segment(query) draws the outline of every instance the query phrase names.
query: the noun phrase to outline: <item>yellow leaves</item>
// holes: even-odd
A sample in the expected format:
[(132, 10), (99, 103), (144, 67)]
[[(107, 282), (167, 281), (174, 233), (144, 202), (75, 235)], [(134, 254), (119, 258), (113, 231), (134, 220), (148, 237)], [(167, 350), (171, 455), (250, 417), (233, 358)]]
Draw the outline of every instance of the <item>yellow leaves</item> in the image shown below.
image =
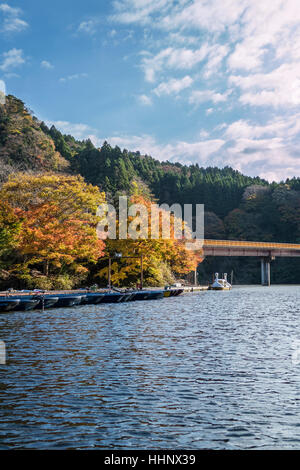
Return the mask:
[(55, 269), (70, 266), (77, 273), (86, 273), (84, 262), (96, 262), (99, 257), (103, 255), (104, 243), (96, 237), (96, 227), (98, 220), (96, 216), (96, 211), (99, 204), (105, 201), (105, 195), (97, 188), (85, 183), (82, 177), (65, 175), (47, 174), (34, 175), (20, 174), (11, 177), (3, 187), (0, 193), (1, 199), (9, 202), (14, 209), (17, 216), (23, 219), (23, 227), (20, 237), (18, 249), (20, 254), (30, 260), (31, 258), (33, 264), (46, 261)]
[[(193, 253), (186, 249), (184, 240), (176, 239), (174, 231), (175, 222), (183, 228), (181, 220), (176, 220), (172, 214), (171, 219), (169, 236), (163, 239), (162, 221), (161, 217), (159, 221), (159, 239), (151, 239), (151, 208), (152, 202), (143, 195), (139, 194), (137, 185), (133, 184), (133, 190), (134, 194), (130, 200), (130, 204), (138, 204), (147, 209), (146, 211), (140, 211), (139, 219), (139, 223), (135, 222), (136, 225), (146, 226), (145, 237), (134, 240), (133, 238), (110, 240), (106, 240), (106, 252), (112, 256), (116, 253), (122, 253), (123, 257), (118, 262), (112, 264), (112, 282), (117, 284), (124, 281), (128, 284), (138, 279), (140, 273), (141, 255), (143, 255), (143, 266), (146, 282), (152, 284), (163, 282), (163, 279), (168, 280), (172, 279), (172, 274), (186, 274), (192, 270), (197, 266), (198, 260)], [(102, 268), (98, 275), (107, 279), (107, 268)], [(134, 218), (133, 216), (128, 216), (128, 226), (130, 227)], [(169, 213), (165, 214), (169, 217)]]
[(18, 174), (10, 177), (9, 181), (5, 184), (1, 192), (2, 196), (5, 200), (10, 200), (12, 205), (21, 209), (26, 210), (39, 206), (41, 204), (50, 202), (58, 204), (61, 214), (69, 215), (78, 213), (80, 214), (95, 215), (98, 205), (105, 201), (105, 194), (100, 192), (98, 188), (84, 182), (83, 178), (79, 176), (75, 176), (51, 174), (44, 174), (42, 173), (38, 175)]
[(22, 222), (16, 215), (13, 210), (7, 202), (0, 200), (0, 253), (6, 252), (11, 249), (17, 244)]

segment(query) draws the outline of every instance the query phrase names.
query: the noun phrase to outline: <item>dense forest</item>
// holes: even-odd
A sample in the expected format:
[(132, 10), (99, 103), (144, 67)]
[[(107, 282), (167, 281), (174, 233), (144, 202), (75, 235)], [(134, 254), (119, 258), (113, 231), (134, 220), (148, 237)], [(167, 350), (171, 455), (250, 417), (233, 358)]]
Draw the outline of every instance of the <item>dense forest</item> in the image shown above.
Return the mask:
[[(114, 201), (120, 193), (132, 195), (133, 182), (139, 188), (141, 193), (149, 199), (160, 203), (205, 204), (205, 238), (289, 242), (300, 242), (300, 178), (298, 177), (278, 183), (270, 183), (258, 177), (254, 178), (246, 176), (229, 167), (221, 169), (215, 167), (201, 168), (198, 164), (187, 166), (180, 163), (162, 162), (149, 156), (116, 147), (112, 147), (105, 141), (101, 148), (96, 148), (90, 140), (80, 141), (69, 135), (64, 135), (53, 126), (49, 129), (45, 123), (40, 121), (27, 109), (22, 101), (12, 96), (7, 96), (5, 105), (0, 105), (0, 186), (5, 187), (9, 178), (16, 174), (31, 175), (50, 174), (76, 176), (82, 177), (82, 183), (99, 188), (99, 192), (105, 195), (107, 201)], [(198, 266), (199, 282), (210, 280), (212, 272), (234, 272), (234, 282), (244, 283), (249, 282), (258, 283), (260, 279), (259, 260), (247, 258), (207, 258)], [(298, 259), (277, 259), (272, 265), (272, 282), (278, 283), (283, 282), (299, 283), (300, 273), (300, 264)], [(7, 265), (2, 267), (3, 273), (8, 271)], [(0, 217), (0, 246), (1, 244), (1, 215)], [(96, 272), (94, 267), (90, 272)]]

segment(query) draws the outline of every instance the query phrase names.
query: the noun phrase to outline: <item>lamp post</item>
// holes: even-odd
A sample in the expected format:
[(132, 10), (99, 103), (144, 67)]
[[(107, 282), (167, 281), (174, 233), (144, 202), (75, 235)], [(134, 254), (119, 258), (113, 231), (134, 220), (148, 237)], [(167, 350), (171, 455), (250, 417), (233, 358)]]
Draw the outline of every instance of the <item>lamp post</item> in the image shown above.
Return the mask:
[(111, 289), (111, 257), (109, 257), (108, 270), (108, 288)]
[(140, 288), (142, 291), (143, 287), (143, 254), (141, 254), (141, 283)]

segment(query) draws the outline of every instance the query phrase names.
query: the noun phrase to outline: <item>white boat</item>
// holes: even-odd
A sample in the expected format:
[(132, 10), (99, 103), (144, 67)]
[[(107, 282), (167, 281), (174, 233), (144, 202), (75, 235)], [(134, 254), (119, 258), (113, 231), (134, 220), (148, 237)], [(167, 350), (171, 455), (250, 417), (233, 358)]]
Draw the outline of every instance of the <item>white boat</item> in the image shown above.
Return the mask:
[(219, 273), (215, 273), (215, 279), (213, 283), (209, 286), (209, 290), (228, 290), (232, 289), (232, 285), (227, 281), (227, 273), (224, 273), (224, 278), (219, 279)]

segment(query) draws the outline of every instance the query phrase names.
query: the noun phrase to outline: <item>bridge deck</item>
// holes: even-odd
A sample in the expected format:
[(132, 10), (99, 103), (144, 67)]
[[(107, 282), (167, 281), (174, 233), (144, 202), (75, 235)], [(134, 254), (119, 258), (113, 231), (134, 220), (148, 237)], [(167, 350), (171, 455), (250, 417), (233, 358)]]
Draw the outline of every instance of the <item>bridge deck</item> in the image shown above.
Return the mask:
[(205, 239), (201, 248), (199, 251), (203, 258), (207, 256), (244, 256), (261, 257), (261, 267), (262, 285), (270, 285), (270, 262), (277, 257), (300, 257), (300, 244), (292, 243), (264, 242), (243, 241), (231, 240), (215, 240)]
[(206, 248), (224, 247), (229, 248), (249, 248), (269, 250), (300, 250), (300, 244), (289, 243), (265, 242), (242, 241), (224, 240), (215, 240), (205, 239), (204, 242), (203, 247)]

